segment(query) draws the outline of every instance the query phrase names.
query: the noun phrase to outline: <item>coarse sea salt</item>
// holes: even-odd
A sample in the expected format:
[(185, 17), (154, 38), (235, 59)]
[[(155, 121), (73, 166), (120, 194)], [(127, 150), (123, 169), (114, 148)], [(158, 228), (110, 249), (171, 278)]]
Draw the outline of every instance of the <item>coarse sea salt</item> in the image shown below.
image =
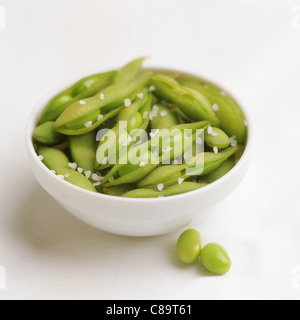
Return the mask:
[(78, 166), (77, 170), (81, 175), (83, 173), (83, 169), (79, 167)]
[(74, 161), (73, 163), (69, 163), (68, 166), (69, 167), (72, 169), (76, 170), (78, 166)]
[(186, 179), (180, 178), (178, 180), (179, 185), (181, 185), (184, 181)]
[(215, 154), (218, 154), (219, 151), (217, 147), (214, 147), (213, 150)]
[(87, 104), (87, 102), (83, 100), (80, 100), (80, 104), (83, 105)]
[(143, 115), (143, 119), (146, 119), (148, 116), (149, 112), (147, 111), (145, 111)]
[(91, 171), (85, 171), (85, 175), (87, 179), (89, 179), (91, 175)]
[(93, 124), (93, 122), (91, 121), (89, 121), (85, 123), (85, 127), (87, 127), (87, 128), (92, 126)]
[(125, 107), (127, 107), (131, 106), (132, 103), (130, 99), (125, 99), (124, 102)]
[(93, 183), (93, 185), (94, 187), (102, 185), (101, 184), (101, 182), (95, 182), (97, 183)]
[(229, 138), (231, 146), (233, 147), (237, 146), (237, 143), (236, 136), (233, 136)]
[(155, 130), (152, 129), (149, 135), (151, 135), (149, 136), (153, 139), (160, 131), (159, 129), (155, 129)]
[(158, 191), (162, 191), (164, 188), (164, 184), (161, 183), (160, 185), (159, 183), (157, 187)]
[(98, 118), (97, 116), (97, 121), (100, 121), (105, 117), (101, 114), (99, 114)]
[(103, 177), (100, 176), (96, 174), (93, 174), (92, 177), (93, 180), (97, 182), (101, 182), (99, 181), (103, 180)]
[(105, 98), (104, 94), (102, 92), (99, 97), (101, 101), (102, 99), (102, 102)]
[(149, 88), (149, 91), (152, 92), (156, 90), (156, 87), (153, 85), (152, 84)]
[(167, 116), (168, 112), (167, 111), (163, 111), (160, 113), (161, 117), (163, 117)]
[(214, 104), (212, 108), (213, 108), (213, 110), (217, 112), (218, 110), (219, 112), (219, 106), (216, 104)]
[(40, 161), (43, 161), (44, 159), (45, 158), (41, 155), (38, 156), (38, 157)]
[(137, 96), (138, 98), (143, 99), (144, 98), (144, 94), (142, 93), (138, 93)]

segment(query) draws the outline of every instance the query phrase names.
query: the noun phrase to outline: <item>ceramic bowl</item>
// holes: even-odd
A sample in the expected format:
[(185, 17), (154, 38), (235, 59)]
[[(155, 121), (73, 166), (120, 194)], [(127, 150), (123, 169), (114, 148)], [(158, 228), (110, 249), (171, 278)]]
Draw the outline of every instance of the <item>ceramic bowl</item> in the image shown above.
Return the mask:
[[(29, 164), (33, 174), (41, 186), (63, 207), (70, 213), (82, 221), (94, 227), (104, 231), (116, 234), (130, 236), (154, 236), (173, 232), (192, 223), (210, 207), (218, 203), (234, 191), (242, 181), (246, 174), (249, 167), (251, 155), (252, 131), (251, 121), (244, 105), (239, 104), (244, 115), (248, 123), (248, 134), (246, 146), (242, 157), (232, 170), (223, 177), (215, 182), (198, 190), (184, 194), (171, 197), (151, 199), (136, 199), (116, 197), (90, 192), (73, 185), (57, 177), (49, 171), (39, 159), (35, 151), (32, 140), (32, 135), (44, 107), (51, 97), (55, 95), (56, 91), (47, 96), (37, 107), (34, 111), (28, 122), (26, 133), (26, 142), (29, 158)], [(188, 74), (193, 78), (203, 80), (197, 76)], [(62, 91), (61, 88), (57, 91)]]

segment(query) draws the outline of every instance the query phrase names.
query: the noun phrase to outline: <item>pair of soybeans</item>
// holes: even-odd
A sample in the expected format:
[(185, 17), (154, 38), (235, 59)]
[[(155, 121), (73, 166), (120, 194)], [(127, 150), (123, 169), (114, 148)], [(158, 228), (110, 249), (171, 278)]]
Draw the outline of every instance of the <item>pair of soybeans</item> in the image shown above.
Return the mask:
[(182, 233), (178, 240), (177, 245), (177, 254), (179, 258), (183, 263), (190, 264), (194, 263), (200, 258), (201, 262), (205, 269), (212, 273), (217, 275), (221, 275), (225, 274), (230, 271), (231, 265), (231, 261), (226, 249), (222, 246), (216, 243), (211, 243), (202, 248), (202, 244), (201, 237), (198, 231), (194, 229), (189, 229)]

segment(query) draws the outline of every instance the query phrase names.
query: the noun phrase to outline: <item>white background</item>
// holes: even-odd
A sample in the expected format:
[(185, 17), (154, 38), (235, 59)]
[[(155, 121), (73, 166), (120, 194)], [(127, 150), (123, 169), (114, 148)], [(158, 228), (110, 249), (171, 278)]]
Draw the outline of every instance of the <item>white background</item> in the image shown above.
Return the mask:
[[(299, 167), (300, 69), (300, 0), (181, 0), (0, 0), (6, 11), (6, 30), (0, 30), (0, 131), (1, 135), (0, 180), (0, 263), (6, 270), (6, 290), (0, 290), (0, 299), (300, 299), (300, 212), (299, 191), (300, 171)], [(103, 233), (79, 222), (58, 205), (35, 181), (28, 167), (24, 139), (25, 124), (34, 106), (54, 87), (91, 73), (118, 67), (143, 54), (152, 57), (146, 65), (168, 67), (190, 71), (216, 81), (242, 99), (254, 120), (255, 139), (252, 166), (246, 179), (230, 197), (204, 214), (195, 226), (200, 230), (204, 242), (219, 242), (226, 246), (232, 257), (233, 265), (231, 272), (223, 277), (210, 276), (199, 265), (185, 266), (178, 262), (175, 252), (175, 244), (180, 232), (155, 238), (126, 238)]]

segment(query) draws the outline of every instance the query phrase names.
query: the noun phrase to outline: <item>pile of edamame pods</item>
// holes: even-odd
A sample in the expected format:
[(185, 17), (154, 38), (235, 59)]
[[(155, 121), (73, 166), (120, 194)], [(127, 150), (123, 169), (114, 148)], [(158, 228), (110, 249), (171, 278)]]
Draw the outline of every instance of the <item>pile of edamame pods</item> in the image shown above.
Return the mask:
[[(59, 178), (84, 189), (109, 195), (136, 198), (152, 198), (172, 196), (199, 189), (219, 179), (232, 169), (242, 154), (247, 137), (246, 121), (237, 103), (223, 91), (215, 86), (183, 73), (143, 69), (144, 58), (138, 58), (119, 70), (88, 76), (52, 98), (44, 109), (33, 135), (33, 141), (39, 158), (49, 170)], [(202, 157), (203, 163), (201, 172), (193, 174), (187, 170), (193, 167), (187, 160), (187, 154), (195, 149), (196, 142), (203, 139)], [(123, 161), (131, 154), (136, 154), (138, 160), (134, 162)], [(166, 149), (160, 146), (161, 138), (170, 143)], [(185, 137), (185, 129), (191, 132), (189, 137)], [(142, 139), (141, 132), (145, 132), (147, 137)], [(125, 122), (127, 127), (122, 127)], [(189, 143), (183, 144), (188, 139)]]

